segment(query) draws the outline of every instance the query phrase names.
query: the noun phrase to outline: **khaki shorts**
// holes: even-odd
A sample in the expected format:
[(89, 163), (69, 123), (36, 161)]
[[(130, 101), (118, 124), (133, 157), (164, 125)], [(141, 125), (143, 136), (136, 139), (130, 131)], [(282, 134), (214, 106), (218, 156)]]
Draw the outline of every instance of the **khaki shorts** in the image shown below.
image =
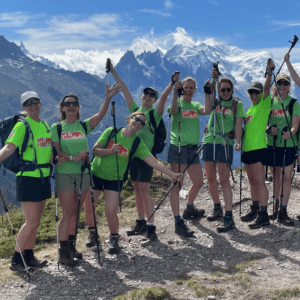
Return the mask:
[[(80, 173), (72, 174), (56, 173), (55, 176), (55, 190), (58, 191), (65, 190), (70, 191), (74, 191), (79, 192), (81, 178), (81, 174)], [(90, 181), (89, 174), (84, 172), (82, 182), (82, 187), (81, 192), (90, 188)]]

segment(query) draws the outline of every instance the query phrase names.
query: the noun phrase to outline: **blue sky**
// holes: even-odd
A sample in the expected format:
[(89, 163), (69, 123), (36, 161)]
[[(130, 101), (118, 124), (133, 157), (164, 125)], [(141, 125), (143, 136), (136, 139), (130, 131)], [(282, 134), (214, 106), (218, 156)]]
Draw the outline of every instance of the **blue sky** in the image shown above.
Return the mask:
[[(14, 41), (18, 44), (22, 40), (28, 50), (32, 53), (45, 56), (71, 65), (72, 59), (81, 59), (91, 63), (94, 59), (103, 60), (110, 55), (116, 62), (128, 48), (138, 54), (146, 50), (152, 51), (158, 48), (165, 50), (169, 49), (175, 44), (180, 43), (188, 45), (211, 38), (216, 39), (243, 49), (252, 51), (266, 49), (277, 57), (282, 57), (290, 46), (289, 40), (293, 40), (294, 34), (300, 36), (300, 3), (295, 0), (289, 2), (281, 1), (248, 1), (194, 0), (186, 1), (164, 0), (160, 1), (154, 0), (109, 1), (105, 0), (72, 1), (60, 0), (2, 0), (0, 6), (0, 34), (5, 36), (9, 41)], [(291, 54), (292, 61), (300, 62), (300, 41)]]

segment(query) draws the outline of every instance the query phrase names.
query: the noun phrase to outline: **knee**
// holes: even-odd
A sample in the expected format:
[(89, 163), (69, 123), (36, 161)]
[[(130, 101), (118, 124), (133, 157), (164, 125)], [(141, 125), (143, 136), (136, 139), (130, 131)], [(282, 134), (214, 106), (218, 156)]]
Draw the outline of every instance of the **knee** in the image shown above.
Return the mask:
[(212, 176), (207, 176), (207, 182), (209, 186), (215, 185), (216, 183), (216, 178)]
[(223, 187), (229, 187), (230, 185), (229, 178), (225, 179), (227, 178), (220, 178), (220, 184), (223, 189), (225, 188)]
[(25, 224), (26, 228), (31, 231), (36, 231), (40, 223), (40, 219), (34, 219), (30, 220), (27, 220)]
[(200, 181), (194, 182), (192, 187), (197, 190), (200, 190), (202, 187), (204, 183), (203, 180), (198, 180)]

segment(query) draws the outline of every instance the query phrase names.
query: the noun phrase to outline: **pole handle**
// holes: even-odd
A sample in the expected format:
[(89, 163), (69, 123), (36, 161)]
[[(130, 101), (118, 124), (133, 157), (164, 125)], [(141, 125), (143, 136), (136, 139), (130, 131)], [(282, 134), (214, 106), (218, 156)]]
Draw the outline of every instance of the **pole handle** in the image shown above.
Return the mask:
[(106, 73), (109, 73), (110, 72), (110, 68), (111, 60), (110, 58), (107, 58), (105, 70), (106, 70)]

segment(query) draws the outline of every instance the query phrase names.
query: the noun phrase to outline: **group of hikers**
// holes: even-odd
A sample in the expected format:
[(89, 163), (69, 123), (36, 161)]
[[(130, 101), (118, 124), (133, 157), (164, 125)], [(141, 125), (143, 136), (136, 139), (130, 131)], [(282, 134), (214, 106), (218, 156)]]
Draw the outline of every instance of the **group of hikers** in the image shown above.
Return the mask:
[[(250, 222), (249, 227), (255, 229), (270, 224), (270, 219), (289, 226), (295, 225), (287, 213), (293, 168), (296, 158), (298, 141), (296, 137), (300, 118), (300, 104), (289, 95), (291, 84), (290, 76), (280, 72), (275, 78), (273, 61), (269, 58), (266, 68), (266, 77), (264, 85), (257, 81), (251, 83), (247, 91), (252, 104), (245, 114), (242, 101), (234, 97), (234, 87), (232, 79), (220, 76), (216, 63), (211, 73), (213, 80), (204, 82), (205, 105), (193, 100), (197, 87), (196, 79), (187, 77), (180, 81), (178, 72), (172, 73), (171, 80), (159, 98), (158, 93), (153, 87), (145, 87), (141, 98), (141, 108), (137, 105), (123, 80), (119, 76), (109, 59), (107, 65), (116, 82), (110, 87), (106, 85), (105, 100), (98, 113), (80, 122), (80, 102), (76, 95), (68, 94), (59, 102), (59, 122), (50, 126), (40, 118), (42, 100), (36, 92), (28, 91), (21, 95), (22, 112), (30, 128), (30, 137), (26, 148), (22, 155), (23, 161), (31, 162), (31, 168), (22, 167), (16, 175), (16, 198), (20, 203), (26, 221), (18, 233), (16, 247), (10, 263), (11, 270), (22, 271), (26, 265), (33, 268), (46, 266), (47, 261), (37, 259), (33, 254), (34, 241), (46, 200), (51, 197), (50, 164), (55, 163), (55, 189), (61, 205), (62, 215), (58, 228), (59, 246), (59, 263), (74, 266), (83, 255), (75, 248), (79, 212), (83, 204), (89, 235), (85, 245), (95, 251), (101, 247), (96, 226), (95, 210), (100, 194), (104, 191), (105, 213), (110, 233), (109, 250), (111, 254), (120, 252), (118, 209), (121, 188), (129, 166), (134, 187), (137, 215), (136, 224), (126, 233), (130, 235), (143, 234), (152, 241), (157, 238), (154, 216), (154, 203), (151, 197), (150, 184), (154, 169), (169, 176), (174, 183), (170, 195), (170, 201), (175, 223), (175, 234), (190, 238), (194, 232), (189, 229), (183, 219), (204, 217), (205, 210), (194, 206), (194, 202), (203, 184), (203, 176), (199, 156), (195, 156), (200, 138), (199, 115), (210, 115), (202, 142), (203, 148), (201, 156), (214, 206), (206, 220), (214, 221), (223, 216), (223, 222), (217, 228), (218, 232), (227, 232), (235, 227), (232, 211), (233, 206), (230, 179), (233, 150), (242, 151), (241, 159), (244, 164), (249, 180), (252, 204), (248, 213), (241, 216), (241, 221)], [(118, 130), (113, 127), (106, 128), (92, 148), (93, 159), (89, 166), (89, 150), (87, 137), (97, 126), (106, 114), (111, 100), (119, 91), (123, 92), (130, 115), (126, 120), (127, 126)], [(159, 162), (152, 151), (154, 147), (156, 126), (161, 121), (167, 98), (173, 90), (173, 99), (167, 110), (172, 116), (168, 157), (169, 169)], [(0, 152), (0, 163), (10, 157), (16, 150), (20, 152), (26, 135), (27, 126), (23, 121), (17, 121)], [(181, 216), (179, 205), (179, 193), (185, 176), (182, 172), (188, 165), (187, 171), (192, 183), (188, 193), (186, 207)], [(265, 182), (265, 165), (270, 167), (273, 175), (274, 207), (271, 215), (267, 214), (268, 192)], [(300, 80), (290, 61), (290, 56), (286, 53), (285, 60), (293, 81), (300, 87)], [(217, 165), (225, 207), (225, 216), (220, 201), (217, 179)], [(271, 90), (272, 78), (275, 82)]]

